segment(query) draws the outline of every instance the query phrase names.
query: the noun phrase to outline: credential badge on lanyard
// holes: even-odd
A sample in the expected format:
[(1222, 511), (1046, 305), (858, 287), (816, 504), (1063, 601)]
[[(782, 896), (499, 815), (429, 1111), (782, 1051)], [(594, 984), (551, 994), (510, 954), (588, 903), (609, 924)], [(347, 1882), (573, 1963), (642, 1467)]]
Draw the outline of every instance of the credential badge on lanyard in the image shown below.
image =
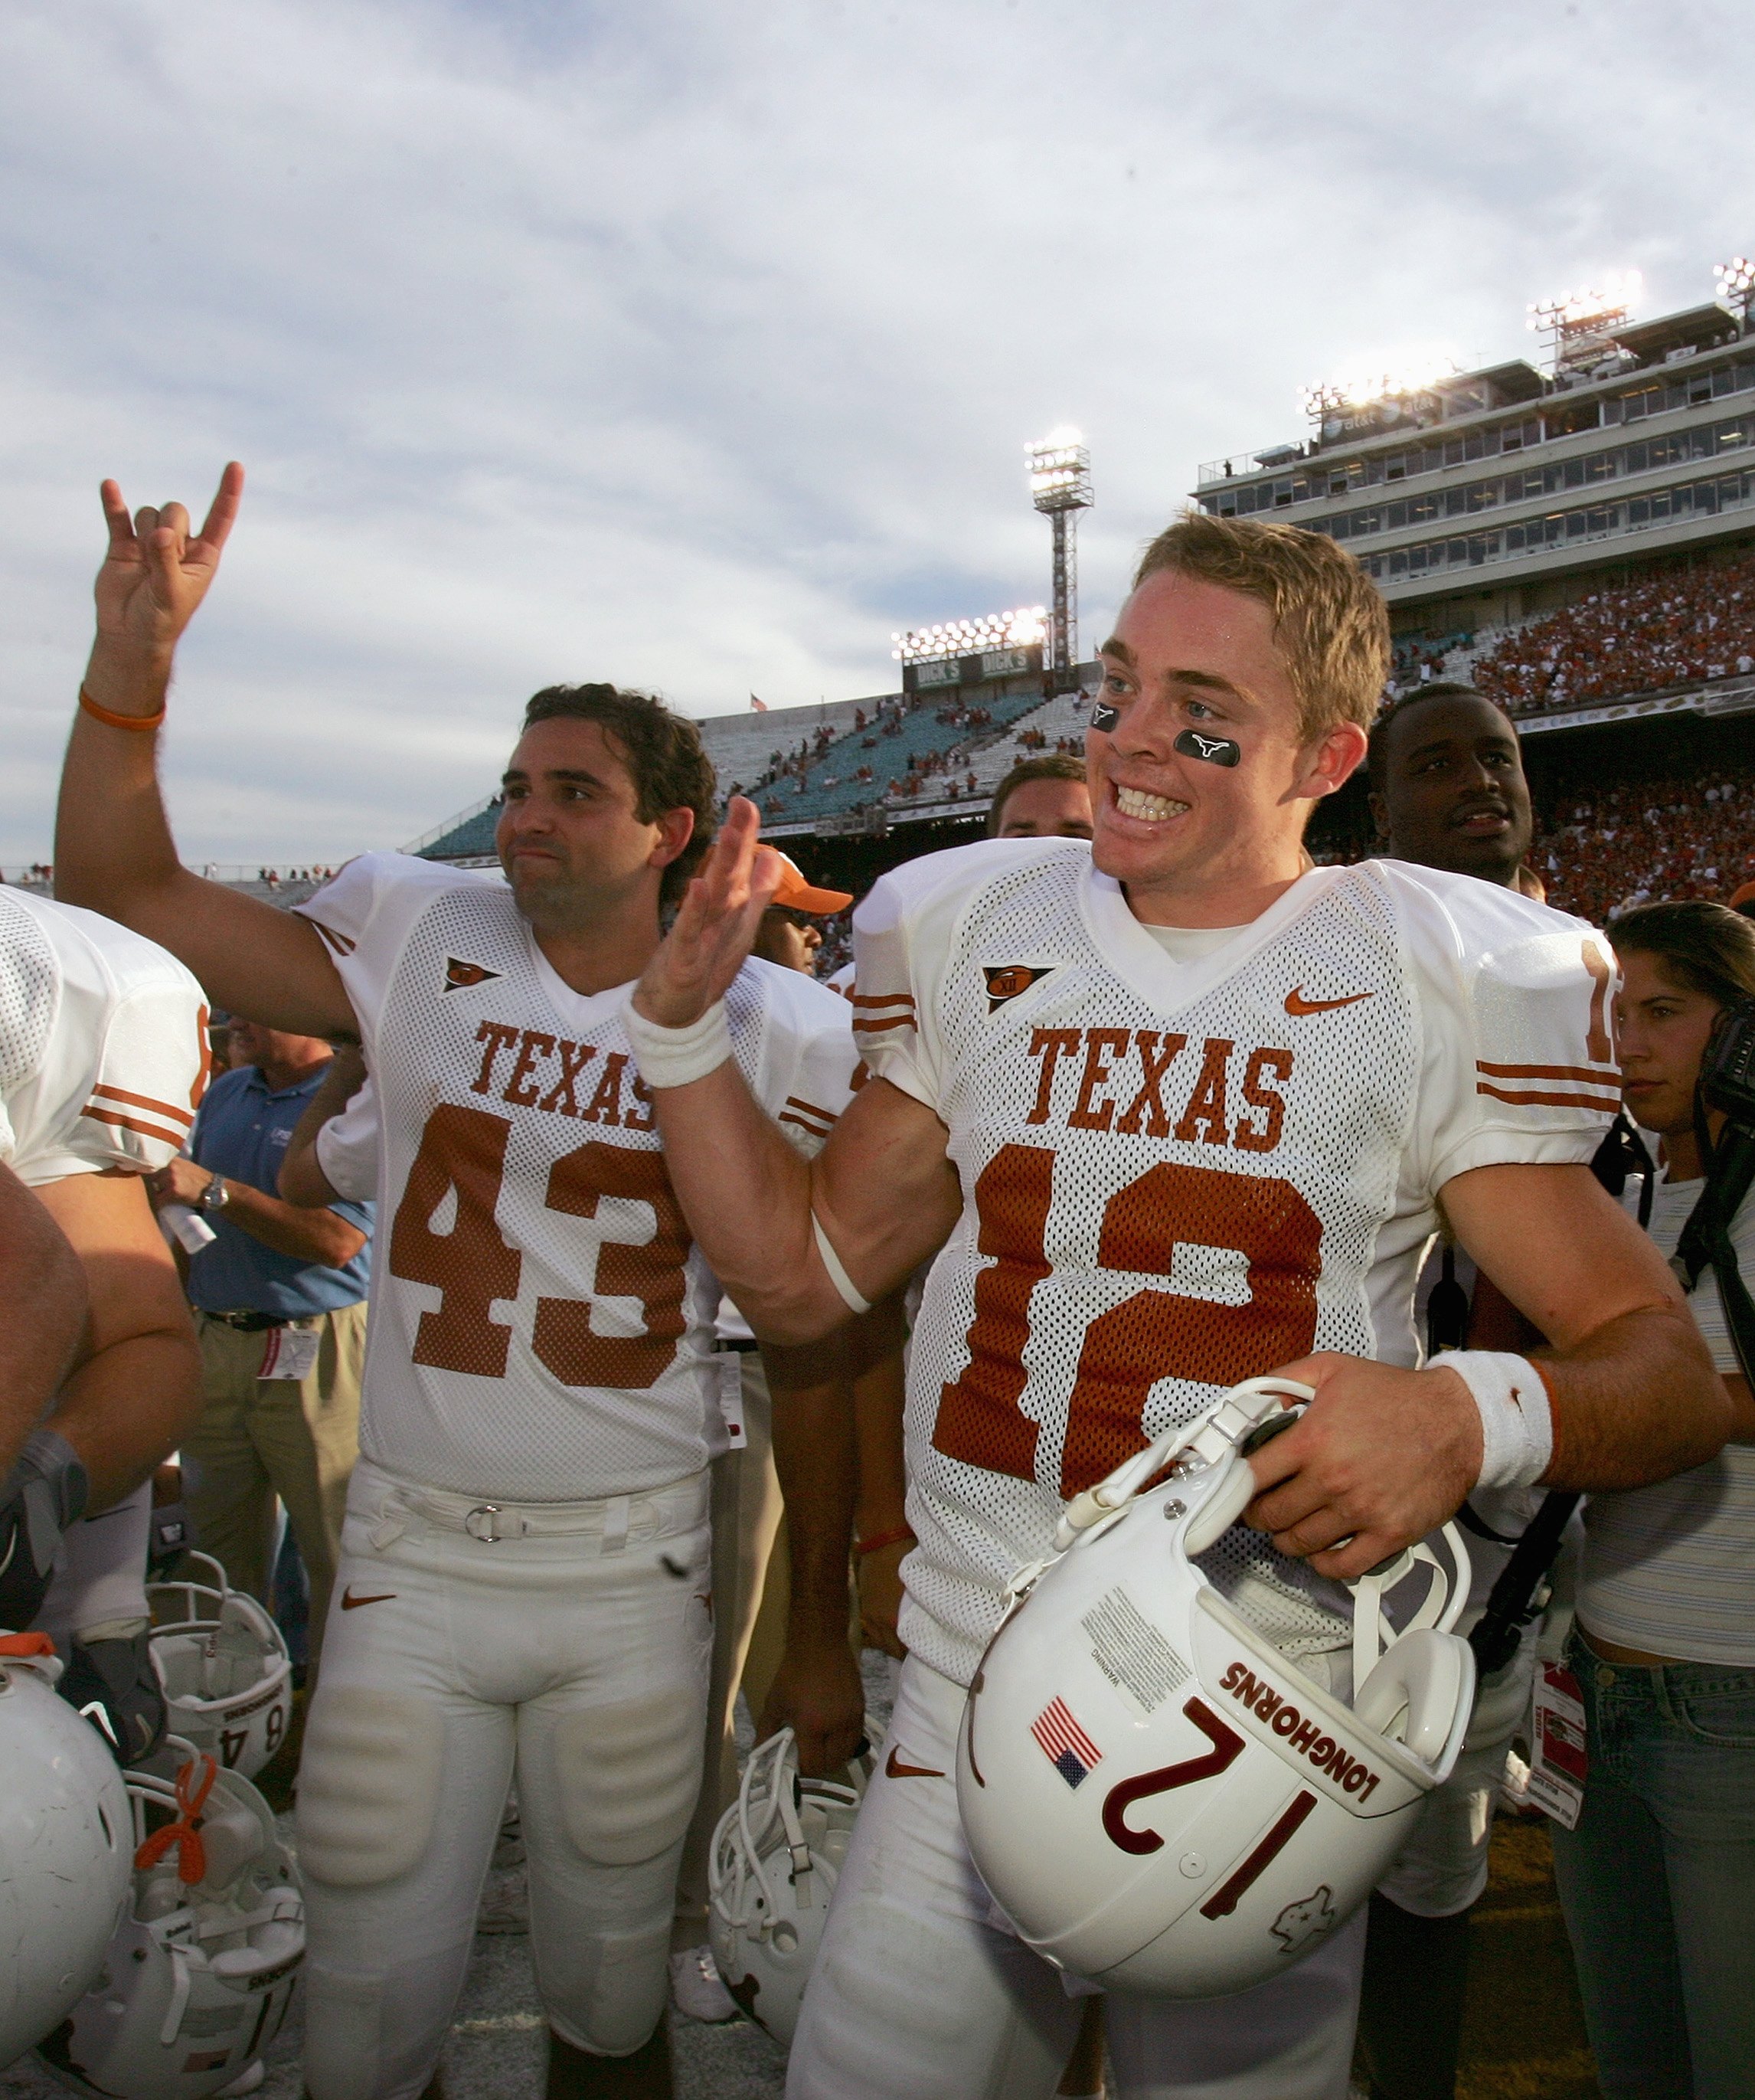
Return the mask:
[(1577, 1680), (1570, 1670), (1555, 1664), (1541, 1669), (1533, 1688), (1532, 1759), (1527, 1784), (1528, 1799), (1569, 1830), (1576, 1829), (1581, 1811), (1588, 1768), (1585, 1714)]

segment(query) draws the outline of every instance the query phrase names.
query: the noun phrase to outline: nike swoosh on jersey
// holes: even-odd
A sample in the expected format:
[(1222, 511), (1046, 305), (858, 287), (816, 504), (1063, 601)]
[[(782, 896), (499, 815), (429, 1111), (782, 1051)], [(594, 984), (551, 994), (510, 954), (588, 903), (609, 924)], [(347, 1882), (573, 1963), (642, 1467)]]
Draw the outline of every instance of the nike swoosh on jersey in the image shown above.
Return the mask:
[(941, 1777), (946, 1776), (942, 1771), (901, 1762), (893, 1746), (889, 1750), (884, 1769), (886, 1776), (893, 1778), (913, 1776)]
[(350, 1610), (370, 1604), (393, 1599), (398, 1593), (383, 1593), (370, 1595), (356, 1595), (351, 1592), (351, 1586), (344, 1592), (341, 1603), (342, 1610)]
[(1332, 999), (1311, 1000), (1303, 996), (1302, 986), (1289, 990), (1284, 1000), (1285, 1010), (1289, 1016), (1300, 1017), (1341, 1008), (1375, 995), (1374, 990), (1369, 990)]

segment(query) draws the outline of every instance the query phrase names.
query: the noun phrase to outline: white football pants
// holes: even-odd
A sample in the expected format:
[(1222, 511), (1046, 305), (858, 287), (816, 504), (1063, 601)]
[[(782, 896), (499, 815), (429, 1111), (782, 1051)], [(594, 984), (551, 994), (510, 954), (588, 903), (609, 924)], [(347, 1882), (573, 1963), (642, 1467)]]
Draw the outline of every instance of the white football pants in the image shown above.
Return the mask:
[[(788, 2069), (787, 2100), (1048, 2100), (1078, 2029), (1079, 2007), (1052, 1966), (990, 1921), (990, 1900), (971, 1862), (957, 1815), (954, 1771), (963, 1690), (911, 1657), (903, 1667), (884, 1769), (867, 1792), (827, 1920), (822, 1952), (805, 1998)], [(1122, 2100), (1347, 2100), (1365, 1929), (1364, 1911), (1283, 1977), (1230, 1998), (1190, 2004), (1109, 1992), (1105, 2018), (1112, 2061)]]
[(539, 1988), (550, 2026), (580, 2049), (616, 2057), (641, 2048), (662, 2016), (677, 1863), (699, 1785), (711, 1635), (707, 1473), (650, 1493), (578, 1504), (492, 1505), (399, 1481), (362, 1459), (355, 1471), (326, 1635), (322, 1680), (312, 1705), (300, 1772), (297, 1830), (307, 1914), (306, 2080), (312, 2100), (415, 2100), (433, 2074), (465, 1974), (478, 1899), (515, 1767), (528, 1864), (531, 1943)]
[(1429, 1794), (1390, 1873), (1378, 1890), (1403, 1910), (1425, 1917), (1448, 1917), (1468, 1909), (1487, 1887), (1493, 1821), (1510, 1741), (1527, 1715), (1536, 1661), (1536, 1626), (1526, 1630), (1518, 1651), (1501, 1670), (1480, 1680), (1465, 1744), (1449, 1779)]

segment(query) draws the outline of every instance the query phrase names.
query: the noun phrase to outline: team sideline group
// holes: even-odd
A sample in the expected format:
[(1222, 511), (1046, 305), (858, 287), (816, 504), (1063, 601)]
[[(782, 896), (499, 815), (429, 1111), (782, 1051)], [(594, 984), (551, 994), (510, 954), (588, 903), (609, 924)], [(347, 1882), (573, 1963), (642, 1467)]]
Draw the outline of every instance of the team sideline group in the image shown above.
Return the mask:
[[(846, 995), (813, 981), (813, 915), (847, 902), (760, 843), (757, 811), (727, 807), (693, 725), (644, 695), (605, 685), (553, 686), (530, 702), (504, 776), (498, 873), (369, 854), (289, 911), (196, 876), (179, 861), (157, 784), (174, 653), (219, 569), (243, 474), (229, 467), (199, 533), (179, 505), (131, 514), (107, 483), (95, 638), (66, 754), (55, 854), (58, 902), (0, 890), (0, 1242), (12, 1303), (33, 1317), (0, 1339), (0, 1677), (55, 1689), (108, 1733), (114, 1763), (166, 1766), (144, 1663), (152, 1473), (192, 1428), (201, 1374), (167, 1240), (143, 1185), (182, 1150), (202, 1097), (209, 1006), (262, 1029), (358, 1048), (359, 1062), (289, 1155), (317, 1208), (377, 1202), (359, 1429), (298, 1772), (296, 1871), (268, 1825), (218, 1889), (226, 1844), (213, 1802), (251, 1829), (248, 1788), (189, 1799), (201, 1761), (139, 1781), (127, 1814), (192, 1922), (190, 1968), (265, 1978), (247, 2020), (163, 2089), (245, 2091), (294, 1965), (284, 1952), (296, 1908), (313, 2100), (406, 2100), (434, 2091), (510, 1790), (527, 1856), (530, 1933), (554, 2096), (668, 2095), (677, 1961), (717, 1988), (704, 1952), (719, 1814), (738, 1797), (730, 1721), (783, 1502), (785, 1582), (775, 1652), (746, 1683), (764, 1737), (791, 1730), (771, 1869), (832, 1905), (771, 2020), (795, 2100), (1041, 2100), (1098, 2089), (1103, 2061), (1123, 2100), (1343, 2100), (1362, 2042), (1384, 2100), (1449, 2092), (1466, 1960), (1510, 1738), (1523, 1725), (1540, 1626), (1480, 1674), (1463, 1639), (1530, 1520), (1552, 1491), (1615, 1497), (1747, 1440), (1747, 1388), (1726, 1382), (1654, 1242), (1592, 1176), (1621, 1102), (1611, 938), (1541, 902), (1520, 862), (1529, 823), (1515, 730), (1464, 687), (1422, 688), (1381, 717), (1387, 615), (1358, 564), (1321, 536), (1270, 523), (1189, 516), (1148, 546), (1101, 652), (1084, 757), (1020, 768), (1003, 836), (903, 863), (862, 901)], [(1109, 1746), (1171, 1723), (1216, 1760), (1239, 1759), (1220, 1817), (1190, 1785), (1186, 1883), (1195, 1934), (1254, 1934), (1224, 1995), (1117, 1981), (1045, 1958), (1046, 1917), (1084, 1870), (1083, 1826), (1128, 1753)], [(1250, 1717), (1113, 1589), (1095, 1659), (1116, 1688), (1113, 1734), (1050, 1647), (1043, 1596), (1113, 1513), (1098, 1489), (1154, 1452), (1218, 1465), (1184, 1431), (1237, 1422), (1210, 1540), (1188, 1533), (1210, 1615), (1250, 1643)], [(1400, 1700), (1372, 1724), (1386, 1767), (1410, 1773), (1403, 1838), (1369, 1901), (1334, 1905), (1316, 1846), (1366, 1843), (1349, 1802), (1369, 1776), (1337, 1745), (1396, 1652)], [(900, 1613), (867, 1609), (901, 1666), (884, 1754), (867, 1784), (842, 1784), (866, 1734), (850, 1559), (893, 1581)], [(1318, 867), (1303, 844), (1311, 810), (1367, 762), (1391, 857)], [(1164, 1841), (1108, 1793), (1100, 1893)], [(1212, 1411), (1228, 1392), (1272, 1377), (1310, 1396), (1271, 1420)], [(972, 1823), (963, 1793), (986, 1788), (967, 1714), (1023, 1774)], [(1474, 1281), (1472, 1325), (1427, 1318), (1435, 1276)], [(1422, 1701), (1448, 1667), (1455, 1723), (1417, 1754)], [(1404, 1574), (1454, 1593), (1443, 1620), (1394, 1601)], [(729, 1971), (723, 1981), (766, 2016), (784, 1986)], [(1198, 1680), (1162, 1713), (1144, 1667)], [(15, 2006), (0, 2040), (43, 2042)]]

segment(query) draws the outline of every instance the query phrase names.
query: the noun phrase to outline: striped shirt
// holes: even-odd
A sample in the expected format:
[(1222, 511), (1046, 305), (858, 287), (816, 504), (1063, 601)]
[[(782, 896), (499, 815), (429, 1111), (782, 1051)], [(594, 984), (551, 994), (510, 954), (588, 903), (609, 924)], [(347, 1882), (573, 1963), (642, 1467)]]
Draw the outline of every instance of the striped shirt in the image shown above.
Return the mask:
[[(1651, 1486), (1590, 1497), (1584, 1513), (1587, 1544), (1577, 1604), (1578, 1619), (1589, 1631), (1623, 1646), (1680, 1660), (1755, 1669), (1755, 1446), (1731, 1444), (1706, 1463)], [(1672, 1253), (1704, 1185), (1660, 1180), (1655, 1192), (1649, 1233), (1666, 1258)], [(1713, 1271), (1704, 1270), (1689, 1302), (1719, 1372), (1740, 1372)], [(1743, 1277), (1755, 1284), (1755, 1191), (1736, 1214), (1731, 1235)]]

